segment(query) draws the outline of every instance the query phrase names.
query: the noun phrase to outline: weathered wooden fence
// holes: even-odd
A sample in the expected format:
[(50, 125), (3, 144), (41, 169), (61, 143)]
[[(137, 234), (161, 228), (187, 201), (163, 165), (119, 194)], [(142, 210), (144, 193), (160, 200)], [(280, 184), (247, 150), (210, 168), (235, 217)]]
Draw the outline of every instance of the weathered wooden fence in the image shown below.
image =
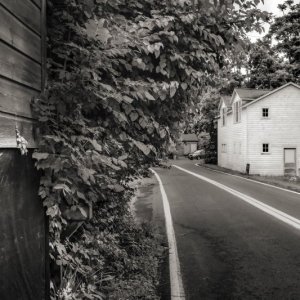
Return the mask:
[[(41, 200), (38, 196), (39, 176), (34, 167), (34, 163), (31, 157), (33, 149), (37, 146), (35, 127), (35, 120), (30, 105), (32, 97), (38, 94), (43, 88), (45, 80), (45, 0), (0, 0), (0, 300), (19, 300), (41, 300), (49, 298), (48, 257), (47, 224)], [(22, 136), (28, 141), (29, 154), (22, 157), (20, 151), (17, 147), (16, 134), (16, 125)]]

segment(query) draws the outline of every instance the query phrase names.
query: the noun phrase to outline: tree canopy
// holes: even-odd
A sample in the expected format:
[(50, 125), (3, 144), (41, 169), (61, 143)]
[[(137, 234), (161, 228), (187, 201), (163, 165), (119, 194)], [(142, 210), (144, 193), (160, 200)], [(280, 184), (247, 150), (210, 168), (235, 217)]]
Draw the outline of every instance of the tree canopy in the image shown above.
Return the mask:
[[(159, 163), (159, 158), (165, 154), (170, 138), (177, 139), (179, 123), (184, 121), (191, 107), (196, 106), (203, 91), (219, 82), (221, 71), (227, 64), (228, 53), (243, 45), (246, 32), (260, 28), (261, 22), (268, 19), (268, 14), (260, 11), (255, 6), (261, 1), (231, 0), (159, 0), (48, 0), (48, 57), (47, 61), (48, 73), (47, 89), (34, 102), (34, 109), (39, 117), (41, 138), (40, 147), (34, 155), (37, 167), (43, 171), (39, 193), (50, 217), (50, 237), (51, 259), (66, 270), (72, 293), (69, 299), (102, 299), (109, 293), (111, 299), (133, 299), (136, 285), (140, 286), (139, 299), (155, 299), (152, 285), (143, 274), (141, 265), (137, 266), (138, 255), (143, 252), (143, 245), (128, 213), (128, 203), (134, 191), (128, 184), (135, 178), (149, 175), (149, 167)], [(62, 206), (68, 206), (73, 211), (79, 211), (83, 218), (87, 218), (86, 205), (93, 207), (94, 215), (69, 239), (64, 237), (64, 233), (71, 223), (62, 212)], [(53, 299), (66, 292), (67, 285), (58, 287), (53, 286)]]
[(272, 88), (276, 88), (290, 81), (297, 83), (299, 83), (300, 68), (300, 42), (299, 38), (300, 20), (300, 4), (294, 4), (294, 1), (289, 0), (278, 6), (283, 11), (283, 16), (275, 17), (271, 23), (269, 31), (263, 39), (256, 42), (249, 56), (250, 87)]

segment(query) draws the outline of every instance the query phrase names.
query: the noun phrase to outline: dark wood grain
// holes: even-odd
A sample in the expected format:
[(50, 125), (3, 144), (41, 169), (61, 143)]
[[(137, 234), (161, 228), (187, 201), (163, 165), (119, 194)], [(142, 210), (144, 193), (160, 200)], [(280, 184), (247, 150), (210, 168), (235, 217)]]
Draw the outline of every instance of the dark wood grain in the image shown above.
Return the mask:
[(41, 56), (42, 72), (41, 76), (42, 86), (42, 90), (44, 89), (46, 85), (47, 71), (47, 63), (46, 65), (47, 59), (47, 33), (46, 14), (46, 0), (40, 0), (42, 1), (41, 12)]
[(23, 55), (7, 45), (0, 41), (0, 75), (7, 78), (11, 79), (38, 90), (41, 90), (41, 66), (27, 57)]
[(30, 103), (33, 96), (37, 96), (38, 92), (25, 87), (0, 77), (0, 112), (7, 112), (13, 114), (30, 118), (34, 118), (31, 107)]
[(41, 7), (41, 0), (30, 0), (37, 5), (39, 7)]
[(48, 254), (47, 247), (45, 243), (47, 235), (44, 222), (45, 216), (42, 200), (39, 198), (38, 194), (40, 175), (34, 167), (34, 162), (31, 151), (25, 156), (22, 157), (18, 149), (0, 149), (0, 229), (0, 300), (13, 300), (24, 299), (45, 300), (45, 271), (46, 273), (45, 259)]
[(1, 0), (0, 4), (7, 8), (10, 12), (14, 14), (19, 20), (25, 24), (35, 32), (40, 35), (41, 28), (40, 27), (40, 10), (32, 1), (28, 0)]
[(9, 12), (4, 8), (0, 6), (0, 38), (11, 45), (15, 48), (29, 56), (39, 62), (41, 62), (41, 38), (35, 34), (29, 29), (25, 26)]
[(28, 143), (27, 148), (37, 148), (37, 139), (36, 135), (35, 130), (36, 123), (33, 121), (25, 119), (4, 114), (5, 113), (0, 113), (0, 148), (16, 148), (17, 146), (16, 137), (16, 133), (15, 129), (17, 124), (21, 135), (25, 138)]

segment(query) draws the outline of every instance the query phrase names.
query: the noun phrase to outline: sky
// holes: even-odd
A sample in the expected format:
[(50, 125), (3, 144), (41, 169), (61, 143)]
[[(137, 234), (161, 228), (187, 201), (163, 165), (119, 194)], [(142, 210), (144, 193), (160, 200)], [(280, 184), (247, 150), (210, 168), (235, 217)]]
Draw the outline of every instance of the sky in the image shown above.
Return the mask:
[[(284, 0), (264, 0), (264, 4), (260, 3), (258, 6), (259, 9), (272, 13), (276, 16), (282, 16), (282, 12), (277, 8), (278, 4), (282, 4), (286, 1)], [(257, 32), (252, 32), (248, 34), (249, 37), (252, 42), (254, 42), (259, 38), (260, 38), (265, 35), (268, 31), (269, 25), (267, 24), (263, 27), (265, 28), (265, 32), (261, 34), (260, 34)], [(300, 0), (294, 0), (295, 3)]]

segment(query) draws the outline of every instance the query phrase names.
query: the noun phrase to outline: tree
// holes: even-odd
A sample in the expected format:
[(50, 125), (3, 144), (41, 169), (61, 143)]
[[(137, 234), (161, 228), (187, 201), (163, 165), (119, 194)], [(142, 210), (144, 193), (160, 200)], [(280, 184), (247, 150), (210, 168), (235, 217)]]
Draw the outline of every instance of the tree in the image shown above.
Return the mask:
[(213, 88), (208, 88), (203, 93), (201, 97), (202, 99), (202, 103), (200, 112), (202, 117), (195, 126), (196, 133), (200, 136), (206, 133), (205, 138), (203, 142), (203, 147), (205, 150), (205, 163), (217, 163), (217, 122), (216, 117), (218, 114), (218, 105), (220, 101), (220, 93), (219, 89)]
[(261, 40), (258, 40), (253, 46), (251, 50), (249, 55), (248, 68), (249, 72), (248, 77), (247, 87), (254, 88), (271, 89), (279, 87), (288, 82), (293, 81), (294, 77), (290, 71), (291, 68), (289, 63), (282, 58), (275, 47), (272, 44), (272, 40), (268, 37), (266, 37)]
[(270, 27), (269, 32), (267, 36), (271, 39), (275, 39), (276, 43), (274, 49), (280, 54), (288, 61), (289, 65), (287, 69), (291, 74), (293, 82), (299, 82), (300, 68), (300, 42), (299, 38), (300, 22), (300, 3), (294, 4), (293, 0), (289, 0), (284, 2), (285, 3), (278, 7), (284, 12), (287, 8), (288, 12), (282, 16), (276, 17)]
[[(160, 162), (158, 158), (166, 153), (170, 138), (178, 137), (178, 124), (184, 120), (189, 111), (199, 100), (197, 92), (215, 84), (220, 69), (225, 65), (227, 52), (239, 45), (246, 31), (259, 28), (261, 20), (267, 19), (267, 15), (257, 10), (252, 1), (235, 1), (135, 0), (48, 0), (48, 88), (35, 100), (34, 107), (41, 124), (40, 130), (42, 137), (39, 150), (34, 154), (37, 168), (43, 170), (44, 175), (41, 179), (39, 192), (50, 218), (50, 237), (51, 259), (65, 269), (65, 285), (54, 288), (53, 298), (71, 289), (74, 299), (101, 299), (108, 294), (111, 299), (130, 299), (138, 292), (141, 298), (155, 299), (153, 283), (153, 264), (139, 254), (145, 253), (146, 234), (141, 238), (141, 230), (135, 227), (128, 212), (128, 204), (133, 192), (128, 184), (135, 178), (149, 175), (149, 167)], [(62, 212), (62, 204), (80, 213), (87, 221), (69, 240), (63, 234), (71, 223)], [(88, 221), (85, 208), (93, 206), (94, 216)], [(145, 274), (143, 265), (148, 263), (147, 270), (152, 274)]]

